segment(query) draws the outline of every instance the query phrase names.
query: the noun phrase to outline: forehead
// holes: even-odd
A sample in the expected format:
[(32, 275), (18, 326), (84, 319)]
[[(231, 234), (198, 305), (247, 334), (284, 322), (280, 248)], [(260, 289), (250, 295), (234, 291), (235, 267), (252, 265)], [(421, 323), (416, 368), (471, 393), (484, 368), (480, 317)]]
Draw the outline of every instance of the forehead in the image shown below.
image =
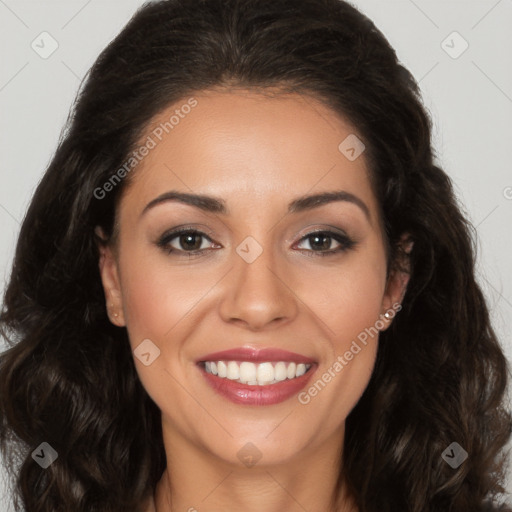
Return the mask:
[(153, 118), (139, 144), (150, 148), (137, 166), (123, 200), (140, 209), (150, 200), (168, 190), (179, 190), (191, 193), (205, 193), (225, 199), (228, 204), (246, 206), (251, 203), (255, 206), (264, 202), (266, 207), (282, 204), (286, 200), (307, 194), (341, 189), (362, 197), (374, 216), (376, 211), (375, 197), (372, 193), (364, 151), (356, 158), (346, 148), (361, 151), (359, 134), (345, 119), (312, 97), (297, 93), (271, 94), (240, 89), (201, 91), (172, 104)]

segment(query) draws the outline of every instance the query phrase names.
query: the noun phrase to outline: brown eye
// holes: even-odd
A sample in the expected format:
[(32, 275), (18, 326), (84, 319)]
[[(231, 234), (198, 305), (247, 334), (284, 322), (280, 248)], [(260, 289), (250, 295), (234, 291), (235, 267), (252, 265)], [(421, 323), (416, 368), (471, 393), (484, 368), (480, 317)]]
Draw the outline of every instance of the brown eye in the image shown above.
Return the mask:
[[(213, 243), (209, 237), (206, 234), (196, 230), (188, 229), (184, 229), (164, 234), (157, 243), (158, 246), (170, 253), (176, 252), (179, 253), (198, 254), (210, 248)], [(204, 244), (207, 240), (211, 243)]]
[[(323, 256), (342, 252), (351, 248), (355, 245), (355, 242), (346, 235), (329, 231), (317, 231), (308, 234), (302, 238), (300, 244), (304, 241), (308, 241), (309, 248), (302, 248), (302, 250), (315, 253), (314, 255)], [(332, 249), (333, 242), (337, 243), (339, 246)]]
[(179, 235), (178, 240), (179, 245), (186, 250), (196, 250), (200, 249), (202, 244), (202, 239), (201, 241), (202, 235), (195, 233), (188, 233)]

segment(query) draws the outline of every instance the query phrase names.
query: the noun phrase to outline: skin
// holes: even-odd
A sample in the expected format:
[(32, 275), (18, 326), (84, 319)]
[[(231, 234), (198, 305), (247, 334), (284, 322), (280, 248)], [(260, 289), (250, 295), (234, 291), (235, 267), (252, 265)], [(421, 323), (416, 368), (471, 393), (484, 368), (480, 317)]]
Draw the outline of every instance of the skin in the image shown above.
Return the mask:
[[(348, 135), (358, 133), (343, 118), (312, 98), (293, 93), (270, 96), (243, 89), (217, 90), (194, 94), (199, 104), (151, 150), (134, 172), (132, 182), (124, 192), (117, 213), (119, 236), (115, 246), (102, 247), (99, 265), (111, 322), (128, 330), (132, 351), (147, 338), (159, 348), (160, 354), (148, 367), (134, 359), (142, 384), (161, 410), (167, 468), (155, 491), (157, 512), (243, 510), (249, 512), (305, 511), (326, 512), (335, 488), (347, 417), (368, 384), (375, 362), (378, 338), (374, 337), (308, 404), (301, 404), (296, 396), (272, 406), (236, 405), (209, 388), (194, 361), (207, 353), (243, 346), (281, 348), (313, 358), (318, 364), (310, 383), (314, 383), (351, 345), (360, 333), (382, 319), (382, 331), (392, 322), (381, 316), (401, 300), (408, 280), (403, 274), (386, 275), (386, 254), (377, 201), (371, 187), (364, 154), (350, 162), (337, 148)], [(211, 213), (174, 201), (163, 202), (141, 214), (148, 203), (169, 190), (214, 196), (223, 200), (230, 214)], [(348, 201), (335, 201), (307, 211), (287, 214), (288, 202), (305, 195), (341, 189), (358, 197), (368, 208), (368, 216), (358, 205)], [(172, 240), (173, 253), (156, 245), (163, 233), (184, 223), (208, 235), (183, 245), (179, 236)], [(331, 237), (324, 244), (306, 236), (315, 230), (333, 230), (347, 235), (357, 243), (346, 250), (322, 257), (319, 252), (344, 246)], [(253, 263), (246, 262), (235, 250), (248, 235), (254, 238), (264, 251)], [(245, 466), (236, 454), (248, 442), (258, 448), (262, 458), (252, 467)], [(157, 115), (146, 136), (185, 102), (179, 102)], [(357, 510), (344, 490), (337, 511)], [(189, 257), (185, 251), (196, 243), (205, 252)]]

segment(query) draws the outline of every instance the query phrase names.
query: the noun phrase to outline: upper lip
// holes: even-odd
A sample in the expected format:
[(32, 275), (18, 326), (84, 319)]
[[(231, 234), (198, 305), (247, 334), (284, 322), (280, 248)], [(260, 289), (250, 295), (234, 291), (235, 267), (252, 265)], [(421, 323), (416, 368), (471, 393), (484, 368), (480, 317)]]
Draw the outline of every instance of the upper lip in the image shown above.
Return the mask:
[(280, 362), (278, 361), (312, 364), (316, 361), (303, 355), (281, 349), (269, 348), (238, 347), (237, 348), (211, 353), (201, 357), (195, 362), (216, 361), (242, 361), (265, 362)]

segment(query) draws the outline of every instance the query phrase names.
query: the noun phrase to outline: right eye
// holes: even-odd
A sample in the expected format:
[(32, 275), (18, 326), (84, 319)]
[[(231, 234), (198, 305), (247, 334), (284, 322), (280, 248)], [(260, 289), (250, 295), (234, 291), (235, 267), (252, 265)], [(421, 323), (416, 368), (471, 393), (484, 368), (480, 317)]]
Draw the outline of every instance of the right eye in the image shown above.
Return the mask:
[[(201, 254), (208, 249), (208, 245), (210, 245), (210, 249), (213, 243), (209, 237), (204, 233), (195, 229), (186, 228), (184, 229), (180, 229), (165, 233), (156, 244), (169, 254), (174, 253), (180, 253), (192, 256)], [(210, 244), (204, 245), (205, 240), (201, 239), (206, 239), (210, 241)]]

